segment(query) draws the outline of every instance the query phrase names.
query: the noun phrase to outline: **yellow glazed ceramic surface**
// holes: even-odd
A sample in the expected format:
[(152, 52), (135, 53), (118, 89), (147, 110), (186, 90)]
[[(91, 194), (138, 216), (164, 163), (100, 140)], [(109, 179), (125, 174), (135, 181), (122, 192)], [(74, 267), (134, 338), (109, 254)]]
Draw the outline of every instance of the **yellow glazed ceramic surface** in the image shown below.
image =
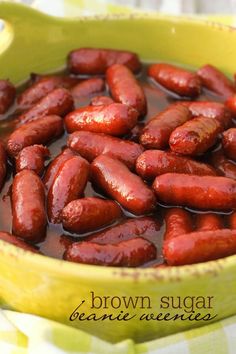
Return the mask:
[[(214, 296), (212, 315), (217, 314), (216, 320), (236, 313), (236, 255), (218, 261), (184, 267), (165, 269), (120, 269), (74, 264), (26, 252), (1, 241), (0, 246), (0, 294), (1, 302), (14, 309), (47, 317), (78, 327), (98, 336), (111, 341), (117, 341), (127, 338), (132, 338), (139, 342), (162, 336), (196, 326), (206, 325), (205, 321), (140, 321), (139, 317), (144, 313), (182, 313), (182, 310), (169, 309), (160, 310), (160, 297), (165, 296)], [(23, 6), (4, 3), (0, 3), (0, 17), (6, 21), (5, 29), (0, 35), (0, 78), (10, 78), (15, 84), (24, 81), (30, 72), (48, 72), (57, 70), (64, 65), (67, 52), (75, 47), (88, 46), (127, 49), (137, 52), (144, 61), (162, 60), (181, 63), (186, 66), (196, 67), (209, 62), (216, 65), (227, 73), (235, 72), (236, 44), (236, 32), (232, 28), (198, 21), (141, 14), (133, 16), (68, 20), (50, 17)], [(135, 310), (130, 306), (127, 310), (124, 304), (119, 308), (91, 309), (91, 291), (97, 296), (125, 297), (148, 296), (151, 301), (151, 309), (141, 308), (140, 303)], [(136, 315), (131, 321), (69, 321), (70, 314), (85, 299), (78, 311), (100, 315), (112, 313), (117, 316), (122, 310)], [(210, 313), (207, 309), (200, 313)]]

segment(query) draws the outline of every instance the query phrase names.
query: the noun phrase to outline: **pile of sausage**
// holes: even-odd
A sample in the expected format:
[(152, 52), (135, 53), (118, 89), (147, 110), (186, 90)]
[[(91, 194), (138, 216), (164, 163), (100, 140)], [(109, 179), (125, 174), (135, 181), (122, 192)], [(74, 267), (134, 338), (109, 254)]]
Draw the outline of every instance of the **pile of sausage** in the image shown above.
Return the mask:
[[(0, 80), (0, 115), (7, 115), (12, 105), (16, 105), (18, 114), (14, 121), (15, 129), (0, 143), (0, 189), (4, 183), (9, 162), (14, 166), (14, 175), (11, 189), (12, 233), (0, 231), (1, 239), (33, 252), (40, 252), (36, 245), (46, 237), (48, 224), (62, 224), (65, 231), (73, 235), (85, 235), (82, 241), (75, 240), (68, 243), (64, 256), (64, 260), (97, 265), (135, 267), (151, 263), (163, 252), (164, 263), (160, 266), (177, 266), (208, 261), (236, 254), (236, 164), (236, 129), (233, 122), (236, 117), (236, 85), (213, 65), (204, 65), (196, 73), (167, 63), (151, 64), (147, 70), (148, 81), (157, 89), (172, 97), (172, 103), (163, 111), (159, 112), (146, 122), (145, 117), (148, 108), (145, 93), (137, 75), (143, 68), (137, 55), (131, 52), (105, 49), (81, 48), (68, 54), (68, 74), (42, 76), (32, 74), (30, 86), (17, 94), (14, 86), (8, 80)], [(62, 147), (62, 152), (45, 167), (46, 161), (50, 156), (50, 144), (63, 135), (65, 129), (67, 135), (67, 147)], [(165, 227), (162, 250), (156, 247), (155, 240), (162, 225), (162, 216)], [(101, 193), (91, 197), (83, 196), (88, 181)], [(91, 97), (89, 105), (75, 109), (75, 101), (83, 97)], [(210, 101), (196, 100), (203, 90), (208, 90), (214, 98)], [(109, 91), (109, 96), (104, 93), (106, 86)], [(227, 218), (222, 218), (222, 213), (228, 214)], [(163, 214), (157, 219), (160, 210)]]

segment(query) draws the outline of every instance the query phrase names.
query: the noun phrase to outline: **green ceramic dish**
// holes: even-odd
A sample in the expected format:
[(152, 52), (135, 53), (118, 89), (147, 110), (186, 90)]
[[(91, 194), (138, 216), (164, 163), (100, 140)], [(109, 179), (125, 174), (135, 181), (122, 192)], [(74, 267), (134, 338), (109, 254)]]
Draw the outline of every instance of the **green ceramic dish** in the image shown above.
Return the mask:
[[(236, 256), (208, 263), (169, 269), (120, 269), (74, 264), (26, 252), (0, 241), (0, 295), (2, 303), (18, 310), (40, 315), (76, 326), (107, 340), (116, 341), (126, 338), (132, 338), (139, 342), (206, 324), (204, 321), (140, 321), (139, 316), (143, 313), (152, 312), (156, 313), (163, 312), (160, 308), (160, 296), (214, 296), (212, 314), (218, 314), (216, 320), (236, 313)], [(6, 21), (5, 29), (0, 36), (0, 76), (9, 78), (16, 84), (26, 79), (30, 72), (48, 72), (57, 70), (64, 65), (67, 52), (73, 48), (83, 46), (107, 47), (128, 49), (137, 52), (144, 61), (162, 60), (181, 63), (190, 67), (196, 67), (209, 62), (216, 65), (227, 73), (235, 72), (236, 44), (236, 31), (229, 27), (187, 19), (183, 19), (150, 15), (142, 15), (69, 20), (50, 17), (23, 6), (4, 3), (0, 3), (0, 17)], [(134, 296), (150, 296), (152, 309), (142, 309), (140, 302), (137, 309), (126, 309), (124, 305), (117, 309), (112, 308), (95, 310), (90, 308), (91, 291), (100, 296)], [(121, 310), (137, 316), (129, 321), (69, 321), (69, 315), (83, 301), (81, 312), (102, 314), (107, 313), (119, 314)], [(182, 310), (168, 309), (171, 314), (184, 312)], [(207, 309), (200, 313), (209, 313)]]

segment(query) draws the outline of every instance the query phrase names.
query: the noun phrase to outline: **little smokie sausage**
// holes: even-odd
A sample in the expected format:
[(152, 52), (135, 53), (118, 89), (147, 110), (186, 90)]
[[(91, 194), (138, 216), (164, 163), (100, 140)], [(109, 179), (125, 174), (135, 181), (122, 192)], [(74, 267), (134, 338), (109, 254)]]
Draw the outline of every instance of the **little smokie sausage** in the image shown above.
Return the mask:
[(86, 186), (88, 180), (89, 172), (89, 165), (87, 161), (82, 158), (78, 156), (75, 156), (63, 162), (58, 171), (48, 192), (47, 200), (47, 204), (48, 216), (50, 222), (55, 223), (59, 223), (61, 220), (61, 213), (64, 207), (73, 200), (78, 199), (82, 194)]
[(223, 104), (218, 102), (202, 101), (198, 101), (194, 102), (187, 102), (181, 103), (188, 107), (190, 111), (194, 118), (195, 117), (202, 116), (215, 119), (219, 121), (222, 126), (223, 130), (228, 128), (231, 124), (232, 118), (232, 116), (229, 109)]
[(20, 239), (14, 235), (11, 234), (7, 232), (1, 231), (0, 232), (0, 240), (2, 240), (4, 241), (12, 244), (27, 251), (30, 251), (34, 253), (40, 253), (37, 248), (32, 245), (31, 245)]
[(36, 144), (45, 144), (58, 137), (62, 134), (64, 130), (63, 125), (63, 121), (60, 117), (55, 115), (46, 116), (18, 127), (10, 136), (7, 142), (7, 151), (10, 156), (16, 156), (24, 147)]
[(24, 91), (18, 96), (17, 101), (18, 108), (23, 109), (27, 109), (29, 108), (36, 103), (41, 99), (57, 88), (63, 87), (64, 88), (70, 88), (70, 87), (75, 85), (78, 81), (78, 79), (71, 78), (62, 76), (49, 76), (47, 77), (42, 77), (37, 80), (37, 81)]
[(204, 214), (197, 214), (196, 221), (196, 229), (199, 231), (210, 231), (218, 230), (223, 228), (223, 220), (221, 216), (217, 214), (213, 213), (208, 213)]
[(92, 106), (99, 106), (108, 105), (112, 103), (114, 103), (113, 99), (107, 96), (96, 96), (92, 98), (90, 104)]
[(46, 158), (50, 156), (50, 152), (49, 149), (42, 145), (33, 145), (31, 146), (25, 147), (25, 148), (21, 150), (17, 156), (15, 161), (16, 165), (16, 172), (21, 172), (19, 171), (27, 169), (29, 170), (33, 170), (36, 174), (41, 175), (43, 174), (44, 168), (44, 162)]
[(103, 231), (92, 234), (87, 237), (86, 241), (92, 242), (100, 244), (114, 244), (137, 237), (142, 237), (152, 242), (156, 242), (158, 238), (161, 225), (159, 221), (155, 218), (151, 217), (141, 217), (139, 218), (134, 218), (123, 221), (117, 225), (108, 228)]
[(131, 107), (118, 103), (111, 103), (113, 104), (102, 106), (89, 106), (80, 108), (68, 114), (65, 118), (65, 122), (66, 128), (69, 133), (79, 130), (84, 130), (93, 132), (98, 133), (103, 133), (111, 135), (118, 136), (126, 134), (135, 126), (137, 122), (138, 114), (136, 110)]
[(163, 253), (167, 264), (173, 266), (177, 266), (197, 263), (209, 261), (214, 260), (236, 254), (236, 230), (220, 229), (221, 230), (207, 231), (198, 231), (191, 233), (182, 235), (176, 238), (171, 239), (164, 242)]
[(112, 223), (117, 219), (121, 217), (122, 212), (118, 204), (110, 200), (106, 200), (99, 198), (91, 197), (73, 200), (63, 209), (62, 214), (62, 219), (63, 227), (71, 232), (76, 233), (82, 233), (92, 231), (96, 229), (100, 228)]
[(89, 96), (89, 95), (103, 91), (105, 88), (105, 83), (103, 79), (99, 78), (90, 78), (92, 79), (85, 80), (79, 83), (73, 87), (70, 91), (74, 99), (79, 99), (82, 97)]
[(229, 97), (234, 95), (236, 91), (233, 82), (225, 76), (222, 72), (212, 65), (208, 64), (200, 68), (197, 72), (197, 74), (201, 80), (203, 86), (207, 88), (208, 90), (212, 91), (226, 99)]
[(48, 166), (44, 176), (43, 179), (44, 184), (47, 190), (50, 188), (53, 181), (59, 169), (63, 162), (76, 155), (69, 149), (64, 149)]
[(68, 66), (70, 71), (75, 74), (91, 75), (104, 74), (109, 66), (116, 64), (122, 64), (126, 66), (134, 72), (138, 72), (141, 68), (141, 64), (137, 54), (129, 51), (114, 50), (110, 49), (88, 48), (80, 48), (70, 52), (68, 58)]
[(200, 162), (194, 160), (187, 157), (177, 155), (177, 154), (160, 150), (147, 150), (138, 157), (136, 161), (136, 172), (144, 179), (149, 180), (153, 180), (156, 176), (171, 172), (178, 173), (198, 175), (217, 175), (216, 171), (210, 165)]
[(191, 97), (195, 97), (199, 95), (201, 90), (201, 83), (198, 77), (195, 73), (173, 65), (162, 63), (158, 63), (160, 64), (155, 64), (151, 65), (148, 69), (148, 75), (168, 90), (172, 91), (181, 96)]
[(147, 111), (147, 104), (145, 95), (143, 90), (130, 69), (123, 65), (116, 64), (109, 67), (106, 72), (106, 78), (111, 94), (112, 98), (117, 102), (125, 104), (132, 107), (138, 111), (140, 116), (144, 116)]
[(211, 176), (200, 176), (172, 173), (169, 173), (156, 177), (153, 186), (154, 190), (157, 196), (162, 202), (173, 205), (189, 206), (190, 207), (206, 210), (227, 210), (236, 208), (236, 181), (225, 177)]
[(84, 131), (75, 132), (69, 136), (67, 144), (69, 148), (78, 153), (90, 162), (91, 162), (98, 156), (102, 154), (108, 154), (118, 159), (126, 164), (129, 168), (133, 169), (135, 165), (136, 160), (143, 151), (142, 146), (138, 144), (133, 142), (127, 141), (114, 137), (108, 135), (95, 133)]
[(34, 242), (38, 242), (43, 239), (46, 233), (47, 220), (45, 208), (45, 193), (43, 184), (39, 177), (35, 172), (29, 170), (25, 170), (18, 173), (14, 178), (12, 188), (12, 213), (13, 217), (12, 222), (12, 230), (15, 235), (27, 240)]
[(188, 108), (180, 104), (174, 104), (162, 112), (158, 114), (149, 121), (144, 128), (140, 137), (140, 143), (146, 148), (165, 149), (168, 145), (170, 136), (174, 129), (183, 124), (192, 117)]
[(229, 158), (235, 161), (236, 161), (236, 128), (231, 128), (223, 133), (222, 136), (222, 144), (225, 155)]
[(0, 191), (2, 187), (6, 176), (7, 168), (7, 161), (6, 152), (2, 142), (0, 140)]
[(179, 208), (170, 208), (172, 209), (168, 209), (165, 215), (165, 220), (166, 228), (164, 236), (164, 240), (167, 240), (180, 236), (180, 235), (189, 233), (193, 231), (193, 221), (189, 212)]
[(169, 143), (171, 150), (177, 153), (188, 155), (197, 155), (203, 153), (215, 144), (217, 139), (218, 135), (222, 130), (221, 124), (217, 120), (209, 118), (202, 116), (200, 116), (187, 122), (173, 131), (170, 137)]
[(156, 258), (157, 251), (155, 246), (150, 242), (142, 238), (135, 238), (135, 239), (124, 241), (114, 245), (104, 245), (87, 242), (75, 242), (66, 250), (64, 258), (69, 261), (97, 265), (110, 266), (136, 267), (143, 264)]
[(53, 115), (64, 116), (68, 113), (73, 109), (73, 99), (69, 91), (63, 88), (57, 88), (49, 93), (38, 101), (38, 102), (18, 117), (20, 123), (26, 123), (48, 115)]
[(144, 183), (140, 177), (132, 173), (123, 163), (118, 160), (106, 155), (99, 155), (93, 162), (91, 166), (92, 172), (92, 178), (93, 182), (110, 196), (116, 200), (125, 208), (134, 214), (138, 215), (148, 213), (152, 211), (156, 202), (154, 194), (148, 186)]
[(0, 114), (4, 114), (9, 108), (13, 103), (15, 98), (16, 91), (14, 86), (7, 80), (0, 80)]

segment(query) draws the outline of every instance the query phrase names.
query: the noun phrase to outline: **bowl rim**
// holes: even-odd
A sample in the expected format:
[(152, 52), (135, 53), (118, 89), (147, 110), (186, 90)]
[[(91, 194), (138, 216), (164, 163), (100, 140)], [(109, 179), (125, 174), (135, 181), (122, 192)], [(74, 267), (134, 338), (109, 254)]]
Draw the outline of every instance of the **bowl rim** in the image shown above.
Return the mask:
[[(225, 271), (236, 266), (236, 255), (231, 256), (208, 262), (182, 266), (177, 267), (173, 266), (164, 268), (137, 268), (98, 266), (71, 262), (27, 251), (0, 239), (0, 255), (8, 256), (7, 262), (14, 258), (18, 263), (29, 264), (29, 270), (33, 266), (41, 270), (53, 273), (59, 278), (82, 279), (86, 280), (92, 279), (99, 282), (114, 280), (121, 282), (130, 282), (130, 280), (141, 283), (158, 281), (159, 282), (182, 281), (188, 279), (203, 277), (210, 275), (216, 276), (223, 270)], [(236, 33), (236, 28), (200, 18), (196, 18), (189, 16), (178, 16), (165, 15), (149, 12), (140, 12), (121, 14), (96, 15), (87, 17), (66, 18), (49, 15), (21, 4), (4, 3), (9, 6), (15, 9), (20, 8), (29, 11), (36, 16), (41, 16), (49, 21), (56, 22), (60, 24), (81, 21), (93, 22), (94, 21), (131, 20), (146, 20), (153, 19), (161, 21), (191, 25), (195, 25), (208, 28), (208, 27)], [(5, 4), (0, 3), (0, 8)], [(10, 20), (6, 19), (7, 23)]]
[[(41, 11), (38, 9), (29, 6), (23, 3), (15, 3), (4, 1), (0, 3), (0, 9), (3, 10), (3, 17), (0, 13), (0, 19), (7, 22), (11, 24), (9, 17), (11, 15), (6, 14), (6, 20), (4, 13), (20, 11), (19, 18), (23, 15), (29, 14), (33, 17), (39, 17), (43, 18), (51, 23), (56, 22), (63, 24), (77, 22), (109, 21), (120, 20), (142, 20), (155, 19), (160, 21), (181, 23), (185, 23), (189, 25), (196, 25), (205, 27), (209, 27), (226, 31), (231, 32), (236, 32), (236, 27), (231, 25), (226, 24), (213, 21), (213, 16), (185, 14), (181, 15), (171, 15), (163, 13), (156, 11), (136, 9), (131, 13), (132, 7), (126, 6), (126, 11), (119, 13), (115, 13), (92, 15), (87, 16), (85, 15), (70, 17), (55, 16)], [(128, 8), (130, 12), (126, 12)], [(27, 19), (30, 21), (30, 17)]]
[(157, 281), (167, 283), (165, 282), (175, 281), (180, 282), (189, 279), (211, 276), (218, 276), (221, 271), (225, 271), (236, 266), (236, 255), (234, 255), (212, 261), (182, 266), (175, 266), (160, 268), (149, 267), (145, 268), (112, 267), (104, 266), (100, 266), (77, 263), (55, 258), (41, 254), (34, 253), (20, 248), (3, 240), (0, 240), (0, 255), (10, 256), (7, 260), (10, 264), (12, 259), (17, 262), (20, 268), (19, 263), (28, 264), (30, 269), (33, 267), (39, 268), (41, 272), (46, 271), (57, 275), (58, 278), (62, 278), (66, 277), (71, 279), (75, 278), (87, 280), (92, 279), (99, 282), (117, 280), (123, 283), (124, 281), (128, 282), (131, 280), (134, 282), (144, 283)]

